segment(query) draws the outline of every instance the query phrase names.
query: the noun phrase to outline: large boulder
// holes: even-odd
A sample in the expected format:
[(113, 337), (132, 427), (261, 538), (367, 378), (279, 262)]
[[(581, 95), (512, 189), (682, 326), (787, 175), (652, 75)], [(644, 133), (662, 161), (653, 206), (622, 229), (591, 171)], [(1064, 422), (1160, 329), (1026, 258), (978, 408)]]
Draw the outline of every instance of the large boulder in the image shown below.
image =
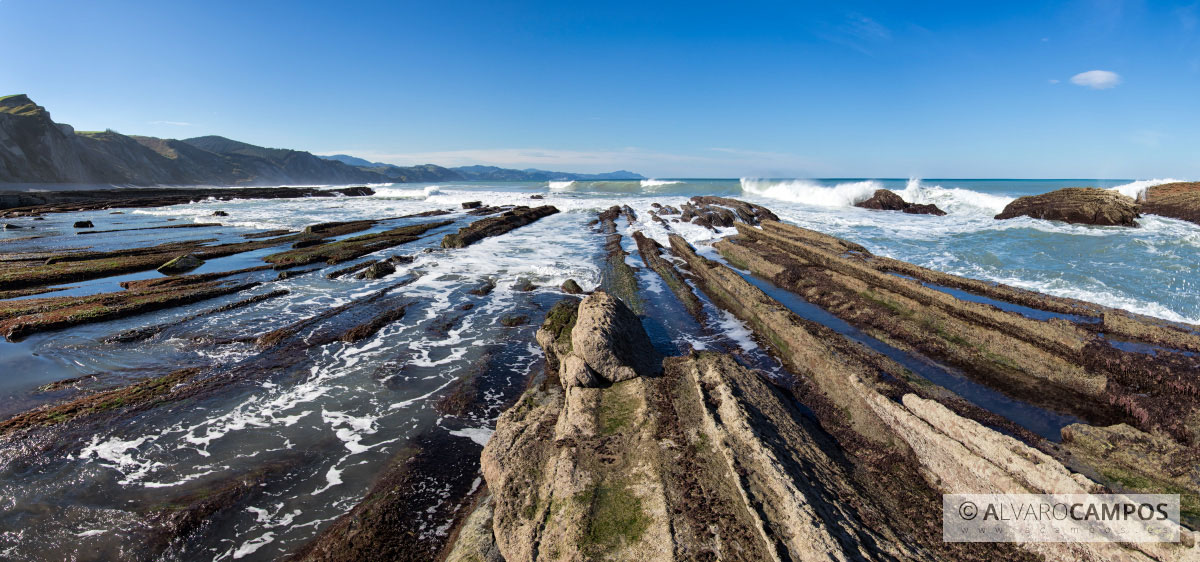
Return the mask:
[(1077, 224), (1137, 227), (1135, 219), (1139, 217), (1139, 205), (1131, 198), (1115, 191), (1097, 188), (1066, 188), (1039, 195), (1019, 197), (994, 218), (1000, 220), (1024, 216), (1047, 220), (1054, 220)]
[(1200, 182), (1180, 182), (1149, 187), (1139, 200), (1142, 212), (1189, 221), (1200, 225)]
[(877, 210), (900, 211), (911, 214), (927, 214), (939, 216), (943, 216), (947, 214), (934, 204), (916, 204), (907, 202), (899, 195), (892, 191), (885, 189), (879, 189), (868, 199), (855, 203), (855, 207)]
[(639, 319), (625, 303), (603, 291), (596, 291), (581, 302), (576, 323), (571, 332), (573, 353), (583, 359), (587, 366), (602, 379), (614, 383), (642, 376), (655, 376), (661, 373), (662, 356), (655, 350)]

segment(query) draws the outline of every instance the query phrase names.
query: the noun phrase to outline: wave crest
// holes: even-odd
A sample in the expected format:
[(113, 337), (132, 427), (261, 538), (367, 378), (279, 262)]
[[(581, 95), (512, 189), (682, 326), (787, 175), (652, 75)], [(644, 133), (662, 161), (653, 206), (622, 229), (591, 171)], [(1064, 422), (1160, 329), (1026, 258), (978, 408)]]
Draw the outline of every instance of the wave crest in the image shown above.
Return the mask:
[(1135, 199), (1141, 199), (1148, 188), (1158, 185), (1181, 182), (1182, 180), (1167, 178), (1163, 179), (1140, 180), (1110, 188), (1109, 189), (1123, 194)]
[(871, 197), (876, 190), (884, 188), (882, 184), (875, 180), (870, 180), (842, 183), (830, 187), (821, 185), (811, 180), (767, 180), (751, 178), (741, 178), (741, 188), (744, 193), (785, 201), (828, 207), (839, 207), (850, 206)]
[(658, 187), (668, 185), (678, 184), (682, 183), (681, 181), (673, 180), (644, 179), (640, 181), (640, 186), (643, 188), (647, 188)]

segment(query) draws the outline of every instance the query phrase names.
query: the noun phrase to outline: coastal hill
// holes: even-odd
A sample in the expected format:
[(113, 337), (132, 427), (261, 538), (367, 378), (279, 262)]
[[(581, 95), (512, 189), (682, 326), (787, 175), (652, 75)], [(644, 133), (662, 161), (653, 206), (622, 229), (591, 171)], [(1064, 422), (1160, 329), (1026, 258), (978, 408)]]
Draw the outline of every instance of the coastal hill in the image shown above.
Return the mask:
[(347, 155), (340, 154), (322, 157), (366, 170), (374, 171), (392, 178), (408, 177), (414, 174), (445, 174), (427, 179), (406, 179), (397, 181), (439, 181), (452, 180), (485, 181), (585, 181), (608, 180), (638, 180), (647, 179), (642, 175), (624, 170), (606, 173), (590, 174), (550, 171), (530, 168), (521, 170), (479, 165), (444, 168), (432, 165), (405, 167), (371, 161)]
[[(408, 167), (374, 163), (350, 157), (319, 157), (304, 151), (261, 147), (217, 136), (205, 136), (181, 140), (129, 135), (110, 130), (93, 132), (77, 131), (69, 125), (54, 122), (48, 111), (24, 94), (0, 97), (0, 184), (25, 183), (48, 184), (104, 184), (138, 186), (171, 185), (260, 185), (382, 183), (466, 180), (470, 179), (546, 181), (552, 179), (594, 179), (581, 174), (478, 167), (450, 169), (430, 164)], [(596, 175), (595, 179), (642, 179), (640, 175), (624, 172)]]

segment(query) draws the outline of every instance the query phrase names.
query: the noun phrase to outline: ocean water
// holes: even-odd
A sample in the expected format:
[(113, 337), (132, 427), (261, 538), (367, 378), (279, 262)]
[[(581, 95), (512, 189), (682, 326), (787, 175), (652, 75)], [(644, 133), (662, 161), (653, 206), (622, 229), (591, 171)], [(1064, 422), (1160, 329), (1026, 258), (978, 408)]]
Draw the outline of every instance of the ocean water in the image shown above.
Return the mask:
[[(556, 287), (573, 278), (587, 291), (599, 285), (604, 240), (587, 226), (599, 210), (626, 203), (645, 219), (653, 203), (677, 206), (693, 194), (738, 197), (769, 207), (785, 221), (859, 242), (873, 252), (952, 273), (1095, 302), (1170, 320), (1200, 324), (1200, 225), (1147, 215), (1134, 228), (1077, 226), (1023, 218), (997, 222), (993, 217), (1013, 198), (1069, 186), (1101, 186), (1134, 195), (1153, 181), (838, 179), (806, 180), (640, 180), (636, 181), (403, 184), (378, 186), (373, 197), (220, 202), (208, 200), (180, 206), (50, 215), (30, 230), (0, 231), (0, 253), (114, 249), (185, 240), (241, 241), (244, 234), (269, 229), (298, 229), (315, 222), (392, 217), (436, 209), (455, 209), (454, 223), (413, 244), (382, 251), (377, 257), (405, 253), (416, 258), (383, 280), (325, 279), (324, 274), (343, 264), (250, 290), (250, 295), (286, 287), (292, 294), (249, 307), (177, 324), (182, 317), (247, 297), (241, 294), (169, 310), (33, 336), (21, 343), (0, 343), (0, 416), (71, 395), (36, 390), (45, 383), (92, 374), (101, 389), (190, 365), (242, 372), (257, 354), (250, 344), (212, 342), (254, 336), (361, 298), (403, 279), (416, 279), (394, 291), (409, 306), (405, 317), (363, 341), (314, 347), (288, 369), (244, 381), (187, 408), (164, 408), (124, 420), (34, 462), (20, 460), (21, 444), (0, 444), (0, 559), (48, 556), (96, 560), (119, 555), (144, 526), (147, 510), (161, 502), (271, 463), (288, 467), (258, 493), (189, 540), (187, 553), (205, 559), (271, 560), (298, 548), (361, 499), (390, 457), (419, 435), (435, 432), (483, 446), (501, 409), (514, 398), (543, 358), (532, 337), (536, 326), (503, 327), (499, 319), (506, 314), (524, 313), (538, 319), (560, 296)], [(710, 322), (702, 327), (683, 314), (659, 279), (645, 269), (639, 277), (651, 316), (667, 319), (648, 327), (656, 345), (668, 352), (692, 348), (734, 350), (766, 370), (774, 367), (738, 320), (709, 306)], [(563, 212), (461, 250), (438, 251), (440, 236), (476, 219), (461, 213), (460, 203), (476, 200), (489, 204), (555, 205)], [(469, 373), (484, 373), (488, 380), (484, 410), (468, 415), (445, 415), (433, 407), (459, 377)], [(894, 189), (909, 201), (936, 204), (950, 214), (940, 217), (869, 211), (851, 206), (879, 188)], [(83, 237), (70, 228), (75, 220), (92, 220), (99, 229), (221, 221), (223, 228), (148, 230)], [(162, 336), (134, 344), (105, 344), (103, 338), (118, 331), (155, 324), (173, 324)], [(67, 296), (118, 290), (117, 281), (159, 276), (150, 272), (72, 284)], [(270, 250), (210, 261), (204, 271), (230, 270), (256, 265)], [(729, 233), (674, 223), (675, 231), (700, 248)], [(640, 220), (633, 228), (666, 243), (667, 232), (656, 221)], [(483, 279), (495, 281), (496, 289), (486, 297), (468, 293)], [(429, 538), (445, 535), (444, 522), (429, 521)], [(641, 266), (629, 236), (624, 237), (630, 263)], [(539, 286), (529, 293), (512, 288), (524, 279)], [(378, 229), (432, 219), (403, 219)]]

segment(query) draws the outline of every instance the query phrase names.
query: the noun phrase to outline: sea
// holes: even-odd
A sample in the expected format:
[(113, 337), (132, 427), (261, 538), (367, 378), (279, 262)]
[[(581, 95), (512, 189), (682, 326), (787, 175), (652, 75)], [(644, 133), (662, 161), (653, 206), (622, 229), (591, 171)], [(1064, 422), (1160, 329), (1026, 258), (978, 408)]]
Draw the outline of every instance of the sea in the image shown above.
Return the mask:
[[(434, 433), (483, 447), (498, 416), (542, 365), (543, 355), (532, 339), (537, 321), (562, 296), (557, 287), (572, 278), (588, 291), (601, 283), (605, 240), (588, 224), (611, 205), (629, 205), (640, 219), (632, 226), (619, 223), (647, 303), (648, 330), (661, 350), (712, 349), (737, 351), (766, 370), (779, 370), (737, 319), (707, 304), (709, 325), (698, 325), (683, 314), (660, 279), (642, 265), (629, 235), (636, 229), (666, 244), (668, 231), (648, 217), (653, 204), (678, 206), (694, 194), (733, 197), (764, 205), (786, 222), (855, 241), (875, 253), (945, 272), (1088, 301), (1173, 321), (1200, 325), (1200, 225), (1152, 215), (1140, 217), (1137, 228), (1083, 226), (1025, 218), (993, 219), (1014, 198), (1075, 186), (1096, 186), (1136, 196), (1150, 186), (1176, 180), (878, 179), (653, 179), (634, 181), (478, 182), (374, 185), (374, 196), (232, 201), (200, 200), (182, 206), (47, 215), (33, 230), (0, 230), (0, 255), (77, 250), (109, 250), (188, 240), (242, 241), (245, 234), (276, 229), (299, 229), (317, 222), (389, 218), (440, 209), (455, 209), (454, 223), (417, 242), (382, 251), (373, 258), (407, 253), (415, 259), (382, 280), (326, 279), (335, 266), (264, 285), (250, 293), (286, 288), (288, 296), (209, 316), (187, 316), (247, 297), (243, 294), (123, 319), (34, 335), (19, 343), (0, 342), (0, 417), (92, 390), (110, 388), (188, 366), (233, 370), (252, 362), (259, 351), (247, 339), (354, 301), (405, 278), (412, 282), (394, 290), (410, 302), (405, 317), (361, 342), (318, 345), (287, 370), (231, 387), (185, 407), (155, 408), (66, 443), (34, 461), (21, 456), (21, 442), (0, 442), (0, 559), (105, 559), (128, 556), (165, 499), (185, 496), (266, 465), (281, 467), (255, 492), (170, 551), (177, 559), (273, 560), (296, 550), (360, 501), (390, 461), (418, 436)], [(440, 236), (474, 220), (460, 209), (467, 200), (492, 205), (554, 205), (562, 212), (460, 250), (438, 250)], [(482, 373), (487, 379), (484, 407), (470, 414), (447, 415), (434, 406), (461, 377)], [(943, 217), (868, 210), (852, 206), (883, 187), (911, 202), (935, 204), (949, 214)], [(45, 296), (79, 296), (120, 290), (119, 282), (160, 276), (149, 272), (81, 282)], [(129, 229), (170, 224), (221, 222), (222, 228), (145, 230), (80, 237), (71, 226), (77, 220), (92, 220), (98, 229)], [(712, 258), (711, 243), (734, 231), (673, 222), (671, 228)], [(274, 248), (209, 261), (195, 273), (226, 271), (258, 265)], [(162, 335), (133, 345), (104, 343), (114, 332), (151, 325), (169, 325)], [(429, 541), (446, 537), (450, 522), (431, 517), (420, 528)], [(428, 484), (452, 503), (462, 491), (435, 478)], [(77, 378), (84, 382), (64, 390), (46, 391), (42, 385)], [(508, 327), (500, 319), (516, 314), (530, 316), (530, 324)], [(434, 219), (413, 218), (387, 222), (373, 231)], [(487, 279), (496, 289), (485, 296), (469, 292)], [(531, 292), (518, 289), (525, 280), (538, 287)]]

